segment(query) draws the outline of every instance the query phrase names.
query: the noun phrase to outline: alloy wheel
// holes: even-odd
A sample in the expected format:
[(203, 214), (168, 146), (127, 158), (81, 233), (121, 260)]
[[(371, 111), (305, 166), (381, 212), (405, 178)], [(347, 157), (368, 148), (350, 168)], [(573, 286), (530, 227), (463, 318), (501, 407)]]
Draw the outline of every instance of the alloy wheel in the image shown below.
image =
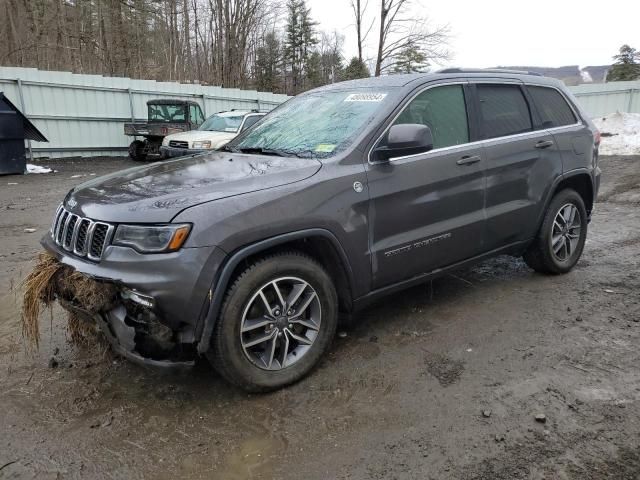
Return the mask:
[(280, 370), (300, 361), (313, 345), (318, 335), (321, 323), (321, 311), (320, 300), (316, 292), (308, 282), (296, 277), (282, 277), (271, 281), (259, 288), (251, 298), (243, 312), (240, 330), (240, 339), (243, 351), (248, 359), (259, 368), (267, 370)]
[(551, 247), (553, 254), (559, 261), (563, 262), (569, 259), (577, 249), (579, 244), (582, 225), (580, 214), (577, 207), (573, 204), (569, 203), (562, 206), (557, 213), (554, 219), (550, 240)]

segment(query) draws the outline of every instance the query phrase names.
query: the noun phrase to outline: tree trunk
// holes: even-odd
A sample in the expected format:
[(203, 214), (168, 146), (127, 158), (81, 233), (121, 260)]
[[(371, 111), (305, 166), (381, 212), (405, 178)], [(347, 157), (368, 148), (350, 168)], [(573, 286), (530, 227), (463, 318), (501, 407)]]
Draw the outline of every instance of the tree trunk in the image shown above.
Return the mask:
[(386, 7), (385, 2), (387, 0), (380, 0), (381, 4), (380, 23), (379, 37), (377, 57), (376, 61), (375, 70), (375, 75), (376, 77), (380, 76), (383, 57), (383, 52), (385, 36), (384, 34), (385, 30), (386, 16), (387, 18), (388, 10), (384, 7)]

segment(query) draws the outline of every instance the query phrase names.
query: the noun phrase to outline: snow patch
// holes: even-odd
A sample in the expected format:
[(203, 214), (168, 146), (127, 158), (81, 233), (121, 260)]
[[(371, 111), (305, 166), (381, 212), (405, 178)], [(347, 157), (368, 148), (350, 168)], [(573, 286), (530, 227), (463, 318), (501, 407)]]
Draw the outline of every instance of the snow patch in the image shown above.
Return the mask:
[(601, 134), (601, 141), (599, 152), (602, 155), (636, 155), (640, 154), (640, 113), (623, 113), (617, 112), (593, 119), (594, 122)]
[(50, 168), (32, 164), (27, 164), (27, 173), (32, 174), (39, 174), (50, 173), (54, 172), (54, 170)]
[(593, 83), (593, 78), (592, 78), (590, 73), (586, 70), (581, 70), (580, 72), (581, 78), (584, 83)]

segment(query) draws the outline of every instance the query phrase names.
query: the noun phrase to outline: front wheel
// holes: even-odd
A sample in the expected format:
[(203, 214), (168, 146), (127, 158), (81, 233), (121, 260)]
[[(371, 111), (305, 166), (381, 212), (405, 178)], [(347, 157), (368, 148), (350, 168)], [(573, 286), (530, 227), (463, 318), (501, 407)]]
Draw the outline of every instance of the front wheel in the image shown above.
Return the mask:
[(210, 352), (208, 356), (216, 370), (227, 380), (245, 390), (253, 392), (273, 390), (295, 382), (307, 374), (318, 362), (329, 346), (335, 334), (337, 323), (337, 296), (334, 285), (325, 270), (313, 259), (298, 252), (287, 252), (266, 257), (248, 266), (237, 278), (227, 293), (215, 330)]
[(581, 255), (585, 244), (587, 232), (587, 214), (583, 199), (577, 192), (571, 189), (565, 189), (556, 194), (550, 203), (539, 231), (533, 243), (525, 254), (524, 259), (529, 266), (538, 272), (553, 274), (567, 273), (574, 267)]

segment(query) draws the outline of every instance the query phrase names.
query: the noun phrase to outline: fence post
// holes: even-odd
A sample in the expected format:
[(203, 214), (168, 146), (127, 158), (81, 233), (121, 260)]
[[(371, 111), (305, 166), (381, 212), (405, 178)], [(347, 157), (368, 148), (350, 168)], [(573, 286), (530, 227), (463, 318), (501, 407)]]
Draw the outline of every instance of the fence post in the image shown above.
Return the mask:
[[(16, 81), (17, 83), (19, 96), (21, 105), (21, 109), (24, 115), (28, 118), (26, 110), (25, 105), (22, 82), (20, 78), (17, 78)], [(29, 158), (30, 162), (33, 162), (33, 153), (32, 149), (31, 140), (27, 138), (27, 147), (29, 154)]]
[(627, 111), (627, 113), (632, 113), (632, 109), (633, 103), (634, 94), (635, 90), (632, 88), (630, 88), (629, 91), (629, 101)]
[(133, 100), (133, 94), (131, 89), (130, 86), (127, 90), (129, 99), (130, 111), (131, 123), (135, 123), (134, 107)]
[(205, 119), (207, 118), (206, 107), (206, 94), (204, 93), (201, 95), (203, 104), (202, 107), (202, 112)]

